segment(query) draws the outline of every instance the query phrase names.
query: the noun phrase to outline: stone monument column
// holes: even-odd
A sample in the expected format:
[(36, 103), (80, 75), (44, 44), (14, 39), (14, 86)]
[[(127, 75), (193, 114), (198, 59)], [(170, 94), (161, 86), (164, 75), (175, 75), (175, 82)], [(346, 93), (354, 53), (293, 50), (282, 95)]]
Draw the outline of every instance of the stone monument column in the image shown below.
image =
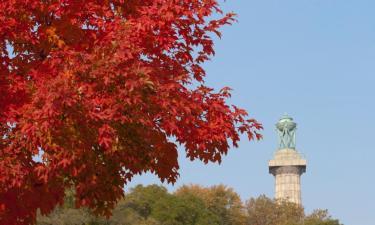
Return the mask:
[(276, 129), (278, 134), (279, 142), (278, 148), (275, 154), (273, 159), (269, 161), (269, 171), (275, 178), (275, 198), (289, 201), (300, 205), (302, 204), (301, 197), (301, 185), (300, 178), (302, 174), (306, 171), (306, 161), (296, 149), (295, 147), (296, 139), (295, 133), (296, 129), (296, 124), (290, 116), (284, 115), (279, 121), (276, 125)]

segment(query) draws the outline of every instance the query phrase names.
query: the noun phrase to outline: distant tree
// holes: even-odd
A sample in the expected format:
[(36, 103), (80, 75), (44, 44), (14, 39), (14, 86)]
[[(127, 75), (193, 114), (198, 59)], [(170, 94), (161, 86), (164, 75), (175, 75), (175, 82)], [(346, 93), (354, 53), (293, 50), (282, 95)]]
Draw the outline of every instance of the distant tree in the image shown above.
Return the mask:
[(109, 218), (97, 216), (88, 208), (77, 208), (75, 198), (74, 191), (67, 190), (64, 204), (54, 209), (52, 213), (48, 216), (38, 215), (37, 224), (40, 225), (341, 225), (338, 220), (332, 219), (327, 210), (316, 210), (306, 217), (303, 208), (298, 205), (284, 201), (276, 201), (263, 195), (257, 198), (252, 198), (244, 205), (236, 192), (224, 185), (220, 185), (206, 188), (198, 185), (183, 186), (174, 193), (169, 193), (166, 188), (156, 185), (145, 186), (139, 185), (130, 190), (123, 199), (120, 200), (113, 211), (113, 215)]
[(90, 209), (83, 207), (77, 208), (76, 205), (74, 191), (70, 190), (66, 191), (64, 202), (64, 204), (58, 207), (51, 213), (48, 216), (38, 215), (37, 222), (38, 225), (162, 225), (150, 216), (153, 207), (156, 202), (165, 199), (169, 194), (165, 188), (155, 185), (144, 187), (140, 185), (132, 189), (127, 198), (121, 199), (113, 211), (113, 216), (109, 219), (104, 218), (106, 217), (95, 216)]
[(243, 205), (239, 196), (234, 190), (223, 185), (214, 186), (207, 188), (197, 185), (190, 185), (188, 186), (183, 186), (176, 191), (176, 196), (192, 195), (196, 196), (202, 199), (208, 209), (212, 214), (216, 215), (219, 219), (219, 225), (242, 225), (246, 222), (245, 215), (243, 209)]
[(314, 210), (311, 214), (306, 217), (304, 221), (304, 225), (343, 225), (341, 224), (340, 224), (339, 220), (335, 219), (334, 219), (329, 215), (328, 210), (324, 210), (318, 209), (316, 210)]
[(164, 225), (204, 225), (208, 224), (213, 225), (220, 225), (220, 219), (208, 209), (205, 207), (204, 203), (201, 199), (197, 197), (192, 195), (178, 196), (171, 195), (169, 197), (157, 202), (154, 207), (152, 217), (159, 221)]
[[(206, 209), (202, 200), (194, 196), (190, 195), (191, 196), (186, 195), (182, 197), (173, 195), (167, 192), (165, 188), (155, 185), (151, 185), (146, 187), (139, 185), (134, 188), (131, 191), (124, 199), (120, 201), (114, 211), (114, 216), (109, 220), (113, 223), (114, 220), (120, 221), (121, 220), (119, 215), (130, 210), (134, 212), (142, 218), (144, 222), (152, 220), (157, 224), (159, 223), (163, 225), (199, 225), (210, 224), (215, 225), (216, 221), (212, 217), (214, 216)], [(127, 220), (123, 219), (122, 224)]]
[(246, 202), (247, 224), (250, 225), (295, 225), (299, 224), (303, 221), (304, 215), (304, 209), (298, 205), (285, 201), (276, 201), (267, 197), (263, 195), (257, 198), (252, 198)]
[(94, 215), (90, 209), (82, 207), (80, 208), (76, 208), (76, 203), (75, 198), (74, 191), (70, 189), (66, 191), (64, 202), (61, 206), (56, 207), (48, 216), (44, 215), (40, 215), (38, 212), (37, 223), (39, 225), (104, 225), (109, 224), (105, 218), (101, 218)]
[(145, 186), (139, 185), (131, 189), (130, 193), (126, 195), (126, 197), (119, 202), (117, 206), (118, 210), (125, 208), (131, 209), (143, 218), (146, 219), (151, 216), (153, 210), (155, 206), (158, 202), (163, 200), (169, 198), (171, 194), (167, 190), (166, 188), (157, 185), (153, 185)]
[(220, 225), (220, 219), (207, 208), (202, 199), (194, 195), (186, 194), (182, 196), (178, 196), (168, 193), (164, 187), (153, 185), (145, 186), (138, 185), (129, 192), (125, 198), (121, 199), (113, 211), (113, 215), (108, 219), (94, 215), (88, 208), (76, 208), (73, 191), (69, 191), (62, 206), (56, 208), (50, 215), (46, 216), (38, 215), (38, 225), (95, 225), (99, 224), (118, 225), (208, 225)]

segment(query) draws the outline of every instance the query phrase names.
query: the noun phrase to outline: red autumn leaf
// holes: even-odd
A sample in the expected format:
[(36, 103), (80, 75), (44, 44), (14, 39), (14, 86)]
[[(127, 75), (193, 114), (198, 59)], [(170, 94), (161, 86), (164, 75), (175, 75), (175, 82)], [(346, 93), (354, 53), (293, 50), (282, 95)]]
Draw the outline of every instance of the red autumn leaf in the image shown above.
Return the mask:
[[(223, 14), (216, 0), (188, 0), (184, 1), (162, 0), (124, 1), (120, 0), (94, 1), (55, 0), (51, 1), (25, 0), (6, 0), (0, 2), (0, 203), (0, 224), (35, 224), (37, 208), (45, 215), (63, 201), (64, 188), (75, 187), (78, 206), (89, 206), (98, 214), (109, 215), (114, 205), (123, 194), (123, 188), (135, 175), (148, 171), (155, 173), (162, 181), (175, 182), (178, 177), (177, 143), (185, 147), (187, 157), (205, 162), (219, 162), (229, 149), (229, 142), (237, 148), (241, 133), (247, 133), (249, 139), (262, 137), (256, 131), (263, 128), (256, 120), (248, 119), (246, 110), (226, 105), (226, 101), (230, 96), (230, 88), (224, 88), (218, 92), (204, 85), (205, 71), (201, 65), (214, 55), (213, 34), (220, 35), (219, 27), (234, 22), (234, 14)], [(34, 161), (39, 149), (43, 149), (43, 163)], [(222, 17), (214, 21), (214, 13)]]

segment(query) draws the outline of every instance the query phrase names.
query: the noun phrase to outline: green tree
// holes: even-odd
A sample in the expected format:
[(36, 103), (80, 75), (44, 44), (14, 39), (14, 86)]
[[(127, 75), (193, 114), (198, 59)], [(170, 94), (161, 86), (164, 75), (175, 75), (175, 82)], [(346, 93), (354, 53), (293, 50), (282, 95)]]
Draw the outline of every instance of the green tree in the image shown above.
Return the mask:
[(130, 190), (118, 203), (112, 212), (112, 216), (108, 219), (101, 217), (95, 216), (91, 210), (87, 208), (76, 208), (76, 202), (74, 192), (70, 190), (66, 191), (66, 195), (63, 204), (58, 207), (48, 216), (43, 216), (39, 215), (37, 220), (39, 225), (341, 225), (338, 220), (332, 218), (329, 214), (327, 210), (316, 210), (305, 217), (304, 209), (300, 206), (286, 201), (277, 201), (269, 198), (263, 195), (257, 198), (252, 198), (243, 204), (238, 194), (228, 187), (221, 185), (206, 188), (198, 185), (194, 185), (184, 186), (180, 188), (173, 194), (169, 193), (166, 188), (156, 185), (145, 186), (139, 185)]
[(192, 195), (176, 196), (171, 194), (163, 187), (155, 185), (146, 186), (146, 187), (139, 185), (131, 190), (131, 192), (122, 200), (120, 202), (114, 211), (114, 215), (111, 219), (111, 223), (120, 214), (131, 210), (144, 219), (144, 223), (147, 220), (153, 220), (153, 224), (174, 225), (199, 225), (210, 224), (214, 225), (217, 224), (217, 218), (206, 209), (202, 200)]
[(187, 186), (184, 186), (178, 189), (175, 194), (178, 196), (193, 195), (198, 197), (202, 199), (205, 205), (211, 213), (215, 215), (219, 220), (219, 225), (244, 225), (246, 221), (245, 215), (243, 209), (243, 204), (238, 194), (231, 189), (223, 185), (214, 186), (207, 188), (197, 185), (191, 185)]
[(132, 188), (130, 193), (126, 195), (126, 197), (120, 201), (117, 207), (120, 210), (126, 208), (134, 210), (135, 212), (143, 218), (146, 219), (150, 216), (155, 205), (158, 202), (168, 198), (172, 194), (169, 194), (166, 188), (156, 185), (150, 185), (145, 187), (141, 185), (139, 185), (134, 188)]
[(193, 195), (177, 196), (171, 195), (166, 198), (156, 203), (152, 213), (152, 217), (158, 220), (164, 225), (204, 225), (208, 224), (213, 225), (219, 225), (219, 218), (208, 210), (205, 206), (203, 201), (197, 197)]

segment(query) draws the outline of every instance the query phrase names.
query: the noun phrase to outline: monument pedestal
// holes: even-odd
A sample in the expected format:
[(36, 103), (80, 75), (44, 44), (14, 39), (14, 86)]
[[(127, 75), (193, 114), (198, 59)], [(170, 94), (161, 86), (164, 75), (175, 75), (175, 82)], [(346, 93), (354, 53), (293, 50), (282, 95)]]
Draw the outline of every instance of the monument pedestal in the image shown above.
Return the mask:
[(269, 173), (273, 174), (275, 178), (275, 199), (282, 199), (301, 205), (301, 186), (300, 177), (306, 170), (306, 160), (302, 158), (296, 150), (292, 149), (284, 149), (276, 151), (275, 158), (269, 161)]

